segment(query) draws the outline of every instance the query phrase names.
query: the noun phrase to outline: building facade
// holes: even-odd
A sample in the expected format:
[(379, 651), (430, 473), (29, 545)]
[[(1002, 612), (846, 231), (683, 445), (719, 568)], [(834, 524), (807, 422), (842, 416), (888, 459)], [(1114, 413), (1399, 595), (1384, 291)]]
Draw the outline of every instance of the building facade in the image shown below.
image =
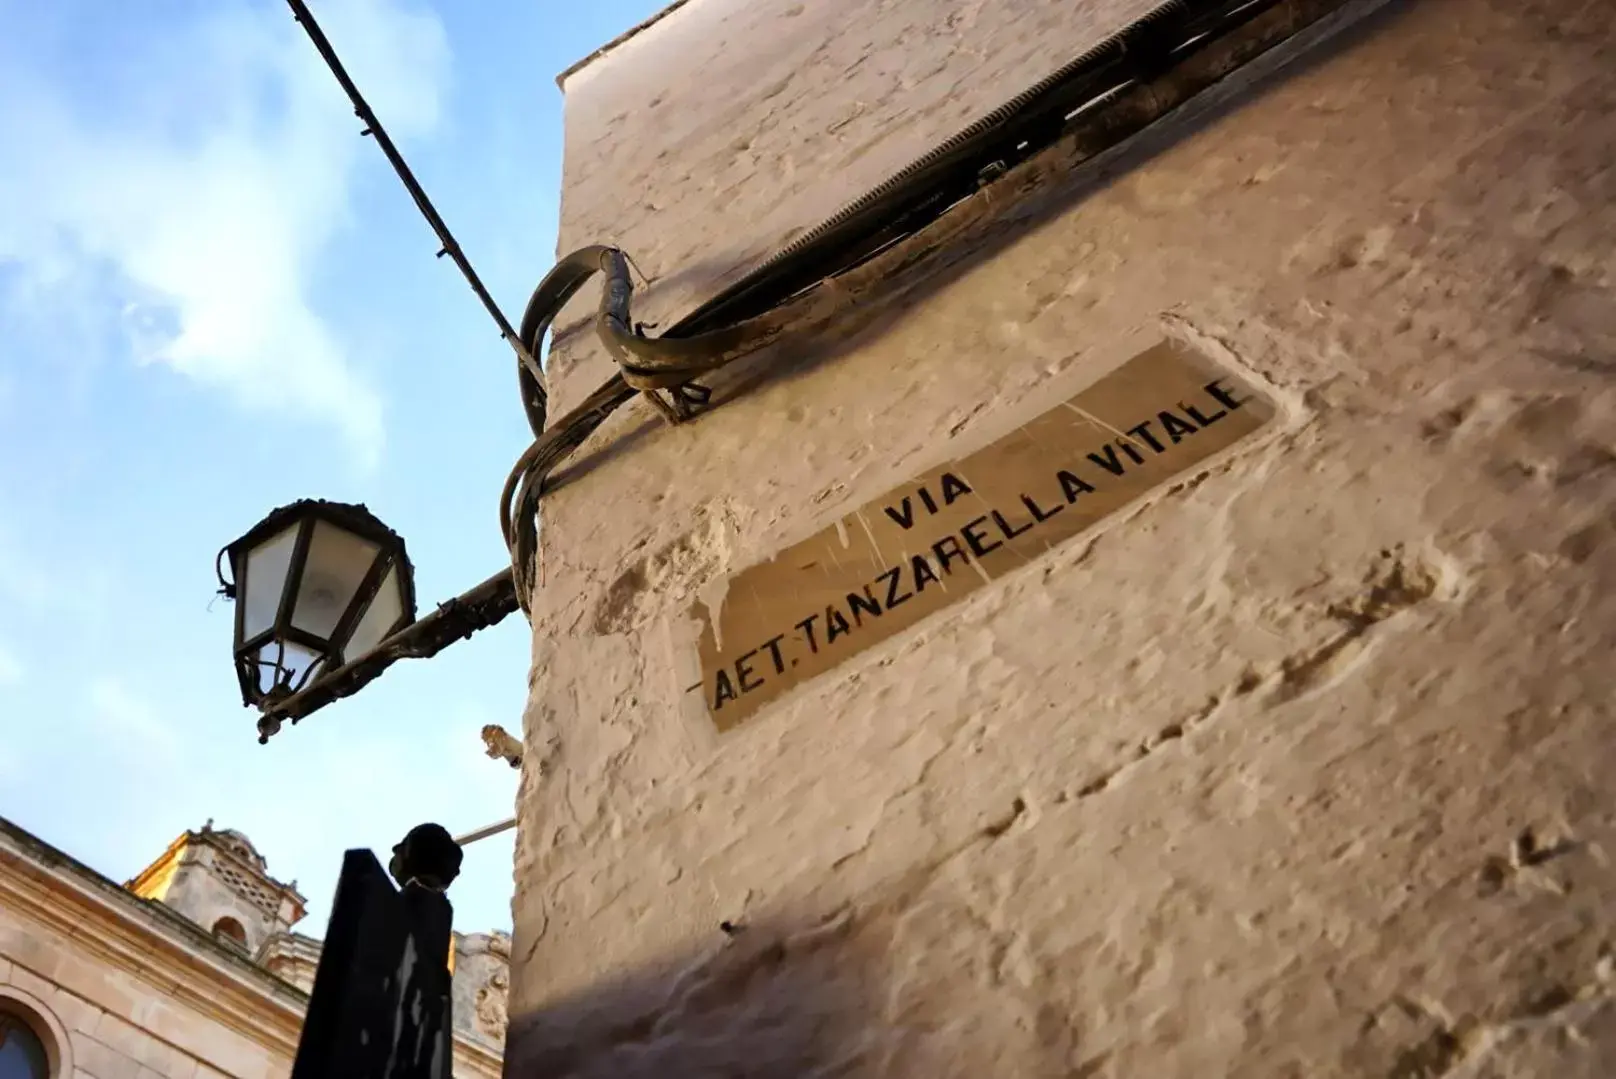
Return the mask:
[[(714, 380), (714, 407), (679, 427), (638, 403), (608, 420), (545, 499), (518, 846), (509, 1066), (511, 1075), (1338, 1076), (1615, 1075), (1616, 818), (1609, 789), (1616, 680), (1616, 22), (1606, 0), (1351, 1), (1098, 158), (1059, 145), (961, 208), (972, 217), (944, 244), (893, 250), (889, 277), (847, 286), (847, 317), (810, 340), (786, 340)], [(849, 201), (1156, 6), (1153, 0), (688, 0), (566, 73), (561, 249), (617, 243), (647, 275), (634, 318), (666, 327)], [(588, 327), (592, 294), (560, 320), (548, 368), (555, 414), (578, 403), (616, 368)]]
[[(284, 1077), (290, 1070), (320, 953), (319, 941), (293, 930), (305, 911), (297, 886), (273, 879), (262, 856), (240, 832), (205, 827), (185, 833), (134, 879), (121, 886), (7, 821), (0, 819), (0, 1018), (8, 1035), (0, 1044), (5, 1079), (184, 1079)], [(456, 935), (454, 1074), (458, 1079), (493, 1079), (501, 1074), (509, 937), (499, 933)]]

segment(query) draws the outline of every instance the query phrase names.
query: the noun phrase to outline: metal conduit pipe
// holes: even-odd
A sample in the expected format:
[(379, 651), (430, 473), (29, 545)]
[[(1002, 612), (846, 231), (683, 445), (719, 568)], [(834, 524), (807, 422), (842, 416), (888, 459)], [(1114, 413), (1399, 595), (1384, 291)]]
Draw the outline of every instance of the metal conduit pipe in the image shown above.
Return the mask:
[(517, 825), (517, 819), (513, 817), (506, 820), (478, 829), (455, 838), (455, 843), (462, 847), (497, 834), (510, 830)]

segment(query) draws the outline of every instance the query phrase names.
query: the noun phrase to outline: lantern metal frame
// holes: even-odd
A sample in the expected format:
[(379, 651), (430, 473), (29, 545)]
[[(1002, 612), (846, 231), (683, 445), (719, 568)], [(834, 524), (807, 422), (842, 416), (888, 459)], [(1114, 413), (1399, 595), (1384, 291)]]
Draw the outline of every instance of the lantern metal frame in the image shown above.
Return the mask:
[[(386, 627), (371, 650), (417, 620), (413, 568), (403, 538), (376, 517), (364, 505), (305, 498), (276, 509), (219, 553), (221, 592), (231, 600), (242, 599), (241, 590), (253, 588), (248, 563), (254, 551), (293, 528), (297, 529), (286, 570), (278, 582), (280, 590), (273, 622), (248, 638), (245, 634), (248, 603), (236, 602), (234, 630), (234, 658), (244, 704), (266, 712), (354, 658), (345, 654), (351, 637), (395, 568), (401, 614)], [(296, 605), (316, 528), (321, 522), (376, 546), (376, 555), (326, 639), (294, 625)], [(285, 645), (297, 645), (316, 657), (293, 685), (278, 678), (268, 690), (261, 689), (262, 648), (279, 643), (283, 651), (275, 665), (279, 676)], [(221, 563), (229, 559), (231, 580), (224, 580)]]

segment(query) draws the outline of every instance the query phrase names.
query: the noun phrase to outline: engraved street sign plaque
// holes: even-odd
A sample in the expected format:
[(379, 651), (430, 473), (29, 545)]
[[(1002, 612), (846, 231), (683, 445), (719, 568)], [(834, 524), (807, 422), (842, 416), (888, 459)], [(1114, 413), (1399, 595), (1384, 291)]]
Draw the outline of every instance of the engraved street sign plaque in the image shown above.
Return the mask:
[(702, 694), (705, 711), (720, 732), (732, 729), (785, 692), (909, 627), (1039, 556), (1258, 430), (1274, 416), (1274, 407), (1225, 371), (1176, 341), (1152, 346), (1070, 398), (978, 450), (937, 466), (718, 586), (715, 608), (699, 601), (692, 610), (702, 682), (687, 692)]

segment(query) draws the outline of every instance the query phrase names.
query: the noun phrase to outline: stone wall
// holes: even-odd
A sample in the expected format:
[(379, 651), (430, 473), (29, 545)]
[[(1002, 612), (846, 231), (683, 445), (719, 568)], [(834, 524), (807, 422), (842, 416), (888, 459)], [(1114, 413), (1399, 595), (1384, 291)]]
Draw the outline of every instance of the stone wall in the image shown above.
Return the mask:
[(153, 982), (87, 949), (69, 938), (0, 904), (0, 1008), (12, 999), (41, 1014), (56, 1028), (57, 1049), (66, 1051), (65, 1079), (206, 1079), (221, 1076), (271, 1079), (288, 1073), (300, 1013), (292, 1013), (290, 1035), (276, 1050), (230, 1028), (218, 1016), (165, 995)]
[(254, 956), (272, 936), (288, 929), (303, 917), (304, 901), (294, 886), (281, 883), (268, 875), (266, 864), (246, 837), (232, 830), (213, 830), (210, 820), (200, 831), (186, 831), (156, 860), (126, 885), (140, 897), (157, 901), (211, 932), (224, 918), (240, 927), (246, 953)]
[(306, 997), (255, 966), (247, 956), (212, 940), (202, 928), (154, 902), (141, 900), (6, 822), (0, 820), (0, 1008), (19, 1008), (57, 1053), (60, 1079), (204, 1079), (215, 1076), (255, 1079), (284, 1076), (290, 1069)]
[[(320, 952), (319, 942), (297, 934), (280, 934), (255, 958), (210, 936), (205, 928), (157, 901), (141, 898), (0, 818), (0, 1011), (17, 1012), (38, 1033), (53, 1056), (53, 1079), (279, 1079), (290, 1072)], [(477, 990), (505, 961), (509, 945), (505, 934), (470, 935), (471, 968), (454, 983), (472, 996), (471, 1010), (457, 1017), (452, 1066), (456, 1079), (491, 1079), (501, 1072), (501, 1043), (478, 1021)], [(496, 1003), (503, 1009), (503, 984)], [(481, 1011), (495, 1014), (488, 1000)]]
[(179, 873), (160, 901), (210, 931), (221, 919), (230, 918), (242, 927), (246, 937), (245, 953), (254, 955), (273, 932), (282, 927), (269, 914), (207, 871), (208, 862), (220, 855), (204, 847), (187, 851)]
[[(778, 349), (730, 381), (728, 399), (694, 424), (666, 429), (640, 404), (613, 418), (546, 502), (520, 817), (509, 1074), (1184, 1076), (1605, 1076), (1616, 1072), (1611, 942), (1616, 609), (1616, 36), (1605, 0), (1414, 0), (1388, 4), (1276, 70), (1270, 62), (1113, 155), (1012, 201), (952, 264), (860, 321), (848, 339)], [(654, 281), (642, 318), (665, 322), (969, 117), (1002, 100), (1130, 17), (1122, 5), (1016, 2), (798, 4), (696, 0), (568, 79), (562, 247), (620, 242)], [(1279, 420), (1217, 462), (782, 698), (722, 738), (690, 719), (676, 629), (713, 586), (956, 454), (961, 446), (1165, 337), (1205, 356), (1276, 403)], [(564, 408), (611, 369), (593, 339), (572, 332), (552, 351), (552, 384)]]

